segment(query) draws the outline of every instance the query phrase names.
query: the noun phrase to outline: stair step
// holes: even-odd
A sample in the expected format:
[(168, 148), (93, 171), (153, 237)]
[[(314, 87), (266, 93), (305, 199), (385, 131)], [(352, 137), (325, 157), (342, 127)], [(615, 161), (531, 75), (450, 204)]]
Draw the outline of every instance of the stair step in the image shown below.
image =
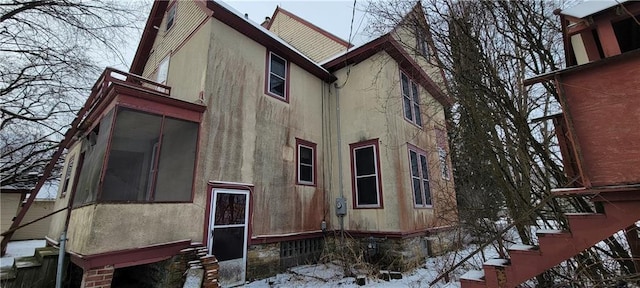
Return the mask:
[(603, 225), (607, 225), (607, 215), (600, 213), (566, 213), (567, 219), (568, 219), (569, 227), (573, 233), (577, 236), (582, 233), (588, 232), (595, 227), (602, 227)]
[(4, 267), (1, 269), (0, 270), (0, 280), (8, 280), (15, 279), (17, 276), (16, 269), (10, 266), (11, 267)]
[(59, 252), (59, 249), (54, 247), (42, 247), (40, 248), (36, 248), (34, 254), (34, 255), (38, 260), (38, 261), (42, 262), (45, 257), (46, 257), (58, 256)]
[(480, 270), (469, 270), (459, 278), (461, 285), (462, 288), (486, 288), (486, 283), (484, 280), (484, 271)]
[(565, 230), (549, 229), (538, 229), (536, 232), (538, 239), (543, 238), (571, 238), (572, 236), (570, 232)]
[(496, 266), (505, 267), (510, 265), (510, 260), (506, 259), (501, 259), (498, 258), (494, 259), (490, 259), (483, 263), (483, 266)]
[(36, 267), (42, 265), (40, 260), (38, 260), (38, 258), (34, 256), (29, 256), (25, 257), (19, 257), (14, 259), (14, 267), (17, 269), (31, 267)]

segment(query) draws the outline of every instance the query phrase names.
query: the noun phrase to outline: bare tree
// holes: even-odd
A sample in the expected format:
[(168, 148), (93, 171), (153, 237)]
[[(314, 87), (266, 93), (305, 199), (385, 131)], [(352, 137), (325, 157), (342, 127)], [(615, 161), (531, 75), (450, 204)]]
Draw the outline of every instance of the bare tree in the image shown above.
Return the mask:
[[(558, 229), (568, 229), (564, 212), (595, 212), (593, 204), (582, 198), (560, 199), (552, 196), (550, 190), (567, 184), (552, 127), (547, 122), (534, 120), (560, 112), (555, 88), (549, 84), (526, 88), (522, 84), (525, 78), (559, 69), (563, 60), (562, 39), (559, 20), (553, 15), (553, 10), (563, 6), (562, 2), (528, 1), (470, 1), (428, 0), (423, 2), (427, 24), (401, 18), (415, 1), (398, 1), (372, 4), (368, 10), (382, 19), (372, 27), (377, 33), (398, 24), (415, 31), (426, 30), (431, 37), (430, 47), (433, 51), (423, 59), (445, 71), (447, 89), (457, 103), (450, 112), (451, 127), (450, 134), (455, 181), (461, 220), (472, 233), (483, 236), (480, 241), (493, 241), (499, 255), (505, 255), (507, 242), (515, 240), (507, 237), (495, 237), (500, 228), (489, 224), (499, 216), (508, 215), (522, 243), (535, 245), (531, 227)], [(558, 278), (595, 286), (611, 286), (621, 279), (632, 279), (637, 276), (624, 239), (611, 236), (603, 245), (594, 247), (537, 278), (538, 285), (549, 288)], [(404, 43), (405, 49), (416, 49), (415, 43)], [(603, 255), (608, 255), (608, 262), (600, 260)], [(478, 221), (486, 218), (491, 221)]]
[(70, 122), (88, 94), (89, 89), (101, 71), (100, 60), (112, 63), (126, 63), (118, 50), (126, 46), (131, 34), (136, 34), (136, 26), (140, 26), (145, 15), (140, 13), (143, 2), (62, 0), (12, 0), (0, 2), (0, 110), (2, 122), (0, 126), (0, 149), (2, 156), (0, 167), (2, 185), (32, 187), (52, 154)]

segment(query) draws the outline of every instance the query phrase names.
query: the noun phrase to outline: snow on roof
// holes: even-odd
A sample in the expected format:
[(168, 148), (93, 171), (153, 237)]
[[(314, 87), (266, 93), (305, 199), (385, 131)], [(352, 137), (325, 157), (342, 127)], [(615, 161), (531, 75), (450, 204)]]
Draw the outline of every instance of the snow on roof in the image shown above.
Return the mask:
[(561, 14), (570, 16), (578, 18), (584, 18), (615, 6), (621, 3), (627, 2), (628, 0), (588, 0), (582, 3), (561, 11)]
[(267, 29), (258, 23), (251, 20), (242, 13), (237, 10), (226, 3), (222, 1), (218, 0), (211, 0), (226, 10), (234, 14), (261, 31), (271, 38), (272, 38), (280, 43), (298, 54), (310, 62), (327, 73), (330, 73), (326, 69), (308, 57), (303, 53), (298, 50), (272, 32)]

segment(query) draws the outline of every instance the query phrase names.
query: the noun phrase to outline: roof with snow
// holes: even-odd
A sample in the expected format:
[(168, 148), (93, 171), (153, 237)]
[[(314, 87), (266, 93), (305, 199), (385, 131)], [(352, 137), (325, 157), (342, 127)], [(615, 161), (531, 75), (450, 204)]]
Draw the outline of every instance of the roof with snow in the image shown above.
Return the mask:
[(590, 1), (586, 1), (582, 3), (561, 11), (561, 14), (578, 18), (584, 18), (603, 11), (620, 4), (629, 1), (627, 0), (592, 0)]

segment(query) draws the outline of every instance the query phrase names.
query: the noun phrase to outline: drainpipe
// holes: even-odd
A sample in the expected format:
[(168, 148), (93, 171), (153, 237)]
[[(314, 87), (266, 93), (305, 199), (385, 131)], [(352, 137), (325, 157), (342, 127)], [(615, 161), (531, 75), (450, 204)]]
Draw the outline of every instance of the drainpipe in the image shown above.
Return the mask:
[(62, 277), (64, 261), (65, 250), (66, 234), (66, 228), (62, 233), (59, 240), (59, 252), (57, 268), (56, 275), (56, 282), (55, 287), (57, 288), (61, 288), (62, 286)]
[[(337, 140), (338, 160), (339, 186), (340, 198), (344, 198), (343, 172), (342, 153), (341, 121), (340, 118), (341, 111), (340, 110), (340, 99), (339, 94), (340, 88), (337, 83), (333, 83), (336, 91), (336, 102), (337, 128), (336, 126), (337, 132)], [(340, 226), (341, 238), (344, 242), (344, 216), (338, 216), (340, 220)]]

